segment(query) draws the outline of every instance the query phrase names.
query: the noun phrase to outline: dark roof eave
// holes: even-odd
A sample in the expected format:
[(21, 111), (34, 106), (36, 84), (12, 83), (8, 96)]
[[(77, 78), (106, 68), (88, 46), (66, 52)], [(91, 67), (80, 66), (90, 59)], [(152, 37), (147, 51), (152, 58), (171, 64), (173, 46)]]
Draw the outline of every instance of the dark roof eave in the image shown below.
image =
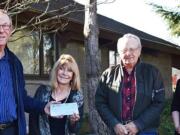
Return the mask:
[[(179, 48), (179, 46), (163, 39), (161, 39), (157, 37), (151, 35), (142, 31), (136, 29), (121, 23), (114, 20), (98, 14), (98, 19), (99, 27), (100, 29), (115, 33), (122, 35), (127, 33), (130, 32), (131, 32), (137, 35), (142, 39), (153, 43), (160, 44), (171, 47)], [(82, 15), (73, 14), (68, 16), (68, 19), (79, 24), (84, 24), (84, 17), (81, 12), (80, 14)], [(119, 27), (123, 26), (125, 30), (126, 29), (128, 28), (128, 30), (126, 30), (126, 31)], [(153, 39), (155, 40), (150, 40)], [(114, 26), (116, 27), (113, 27)], [(118, 28), (120, 29), (117, 29)]]
[[(104, 30), (109, 32), (114, 33), (121, 36), (122, 35), (127, 33), (131, 33), (135, 34), (141, 38), (141, 40), (142, 40), (153, 43), (153, 44), (157, 44), (164, 45), (164, 46), (180, 50), (180, 46), (174, 44), (170, 42), (159, 38), (151, 35), (144, 32), (131, 27), (124, 24), (116, 21), (112, 19), (98, 14), (98, 21), (100, 30)], [(84, 25), (84, 12), (80, 12), (76, 13), (75, 12), (71, 14), (67, 16), (66, 16), (69, 20), (78, 24)], [(43, 7), (42, 5), (35, 5), (34, 7), (37, 9), (42, 11)]]

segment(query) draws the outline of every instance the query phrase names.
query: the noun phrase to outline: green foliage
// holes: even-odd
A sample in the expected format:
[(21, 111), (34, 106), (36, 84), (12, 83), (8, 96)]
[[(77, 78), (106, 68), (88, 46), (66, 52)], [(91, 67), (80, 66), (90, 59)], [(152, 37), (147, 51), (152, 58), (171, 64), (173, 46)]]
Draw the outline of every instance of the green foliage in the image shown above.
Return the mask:
[(84, 135), (92, 133), (91, 132), (89, 121), (88, 116), (88, 114), (84, 114), (84, 116), (82, 122), (80, 131), (79, 135)]
[(151, 4), (153, 3), (149, 4), (152, 5), (154, 8), (156, 13), (160, 14), (168, 24), (169, 25), (169, 29), (171, 30), (172, 35), (179, 36), (180, 36), (180, 5), (176, 5), (178, 6), (176, 7), (173, 9), (172, 9), (165, 7), (155, 4)]
[(167, 100), (165, 104), (165, 107), (162, 114), (161, 113), (161, 118), (159, 130), (160, 135), (174, 135), (174, 128), (171, 116), (171, 112), (170, 110), (171, 106), (170, 108), (171, 104), (171, 100)]

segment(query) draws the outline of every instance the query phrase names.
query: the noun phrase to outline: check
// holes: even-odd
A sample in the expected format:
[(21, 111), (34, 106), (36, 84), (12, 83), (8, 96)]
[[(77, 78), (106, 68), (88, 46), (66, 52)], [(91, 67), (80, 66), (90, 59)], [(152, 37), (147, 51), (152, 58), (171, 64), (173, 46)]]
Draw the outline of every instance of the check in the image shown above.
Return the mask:
[(54, 103), (50, 105), (50, 112), (51, 116), (55, 116), (66, 115), (70, 115), (75, 114), (73, 113), (79, 114), (77, 103)]

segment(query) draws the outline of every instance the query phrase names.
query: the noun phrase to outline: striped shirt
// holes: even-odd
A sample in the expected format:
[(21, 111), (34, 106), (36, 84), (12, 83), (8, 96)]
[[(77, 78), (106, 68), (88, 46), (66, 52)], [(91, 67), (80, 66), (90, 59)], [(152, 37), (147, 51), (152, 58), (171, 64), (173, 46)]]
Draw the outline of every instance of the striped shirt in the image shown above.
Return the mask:
[(17, 118), (16, 107), (15, 98), (13, 89), (12, 76), (10, 70), (10, 66), (9, 64), (7, 52), (5, 52), (5, 56), (0, 59), (0, 124), (4, 123), (11, 122)]

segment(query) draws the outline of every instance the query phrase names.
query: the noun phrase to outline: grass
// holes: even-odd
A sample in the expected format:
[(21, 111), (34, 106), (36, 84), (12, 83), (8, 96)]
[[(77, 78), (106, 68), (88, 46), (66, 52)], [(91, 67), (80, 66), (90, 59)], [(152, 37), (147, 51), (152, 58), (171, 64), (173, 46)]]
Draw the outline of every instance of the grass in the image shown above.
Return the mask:
[(167, 100), (165, 104), (165, 107), (162, 114), (161, 113), (161, 118), (159, 130), (160, 135), (174, 135), (174, 128), (171, 116), (170, 107), (171, 109), (170, 105), (171, 107), (171, 100)]

